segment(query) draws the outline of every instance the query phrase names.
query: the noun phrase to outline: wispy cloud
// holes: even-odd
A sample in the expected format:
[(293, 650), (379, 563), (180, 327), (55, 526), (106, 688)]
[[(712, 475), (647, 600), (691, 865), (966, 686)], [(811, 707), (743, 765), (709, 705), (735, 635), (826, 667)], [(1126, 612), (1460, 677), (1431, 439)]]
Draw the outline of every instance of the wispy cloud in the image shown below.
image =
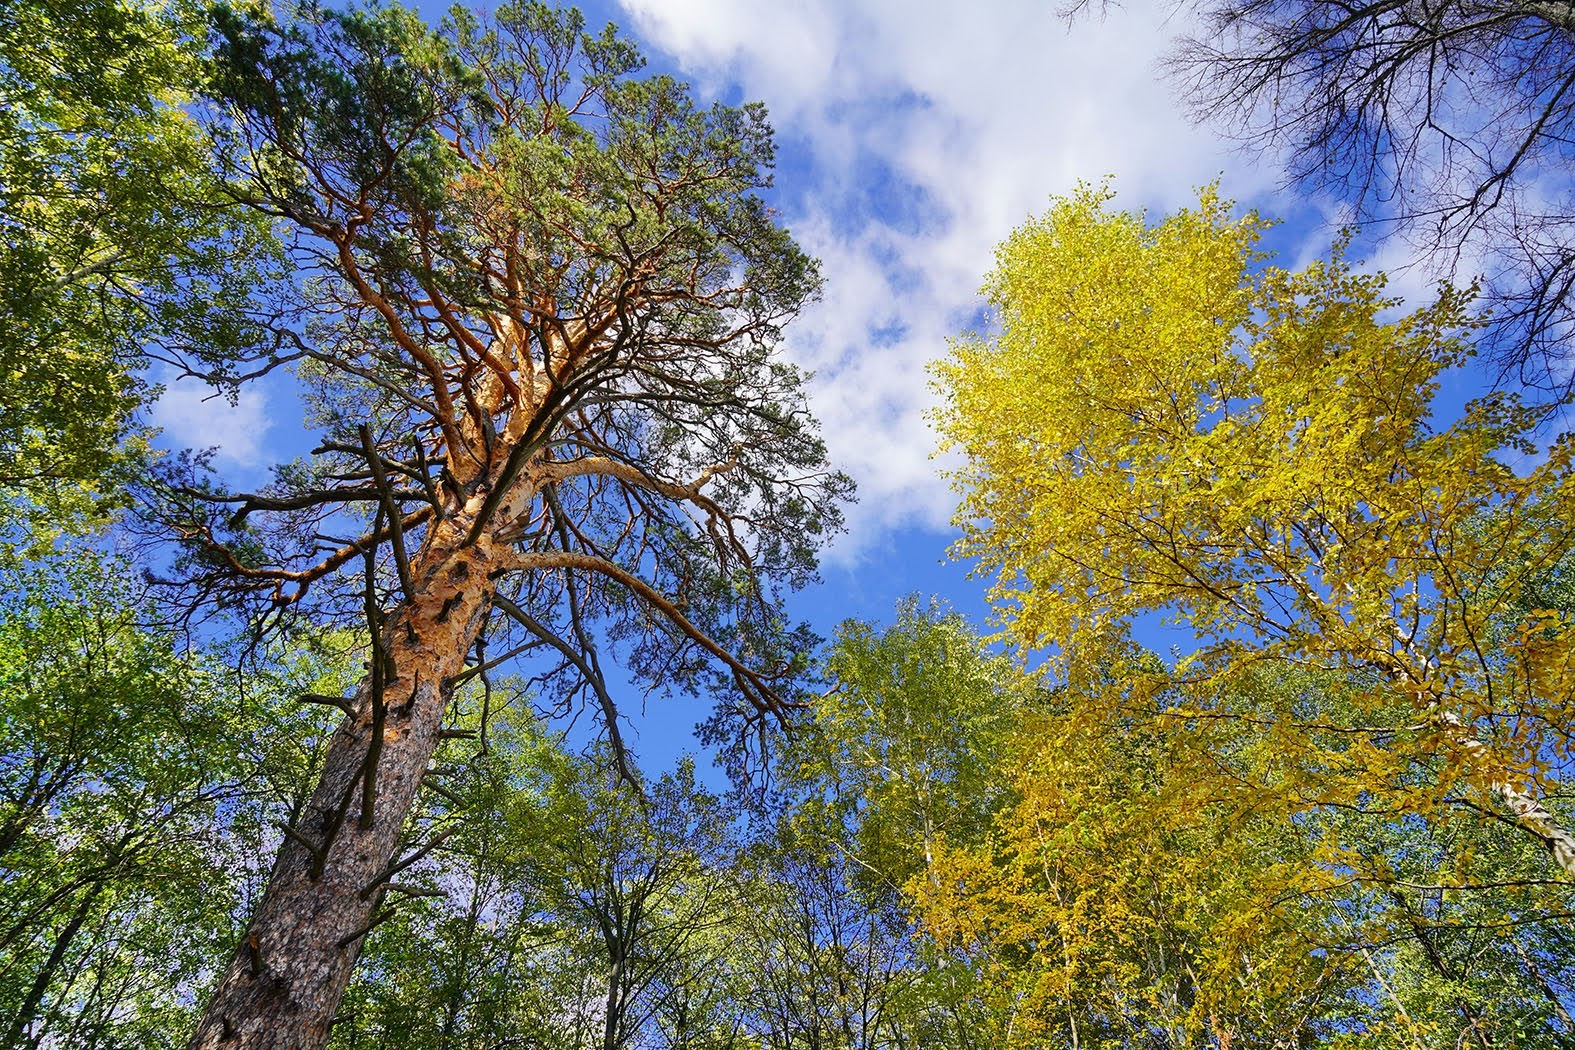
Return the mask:
[(233, 405), (219, 389), (194, 380), (173, 381), (164, 377), (164, 391), (151, 412), (151, 422), (162, 430), (161, 445), (175, 449), (216, 449), (216, 463), (230, 474), (259, 475), (281, 456), (277, 449), (270, 447), (269, 432), (272, 426), (272, 405), (266, 386), (256, 383), (243, 387)]
[(923, 416), (932, 400), (924, 364), (945, 352), (947, 338), (977, 323), (982, 305), (976, 293), (997, 242), (1056, 194), (1112, 173), (1124, 204), (1169, 209), (1189, 202), (1196, 187), (1225, 173), (1225, 193), (1243, 200), (1270, 192), (1277, 173), (1237, 161), (1219, 138), (1187, 122), (1156, 67), (1180, 27), (1158, 8), (1119, 10), (1069, 26), (1045, 0), (974, 5), (886, 0), (621, 0), (634, 30), (651, 47), (665, 53), (703, 95), (760, 97), (772, 111), (780, 142), (779, 205), (800, 243), (823, 260), (826, 297), (790, 330), (790, 351), (816, 374), (811, 396), (837, 463), (857, 476), (863, 497), (839, 556), (849, 559), (894, 527), (945, 525), (954, 500), (929, 457), (935, 443)]

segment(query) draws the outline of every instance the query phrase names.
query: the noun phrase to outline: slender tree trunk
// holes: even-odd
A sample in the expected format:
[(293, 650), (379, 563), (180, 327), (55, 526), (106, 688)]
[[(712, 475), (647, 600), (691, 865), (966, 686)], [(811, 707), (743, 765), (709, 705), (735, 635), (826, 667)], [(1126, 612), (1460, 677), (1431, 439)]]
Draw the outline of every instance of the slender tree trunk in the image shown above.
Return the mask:
[(608, 988), (604, 1013), (603, 1050), (617, 1050), (624, 1009), (621, 992), (624, 975), (625, 962), (620, 949), (612, 962), (608, 978)]
[[(107, 878), (92, 885), (81, 900), (69, 920), (57, 936), (47, 959), (36, 975), (32, 986), (9, 1027), (2, 1045), (10, 1047), (22, 1047), (24, 1034), (34, 1019), (49, 987), (61, 965), (68, 949), (75, 939), (98, 897), (106, 886)], [(28, 1040), (27, 1045), (37, 1046), (39, 1041), (36, 1037)]]
[(1563, 1004), (1558, 993), (1518, 939), (1511, 938), (1511, 942), (1535, 983), (1547, 999), (1553, 1011), (1562, 1023), (1567, 1034), (1575, 1034), (1575, 1020)]
[(446, 704), (444, 682), (460, 672), (495, 589), (488, 575), (496, 560), (490, 532), (468, 547), (463, 542), (469, 513), (437, 524), (427, 545), (412, 563), (415, 592), (387, 618), (381, 635), (393, 672), (385, 682), (381, 743), (375, 767), (375, 806), (364, 814), (362, 800), (375, 719), (370, 679), (361, 685), (349, 714), (330, 739), (321, 779), (296, 828), (286, 835), (260, 906), (219, 983), (190, 1044), (193, 1050), (236, 1050), (265, 1047), (304, 1050), (323, 1046), (365, 935), (386, 913), (384, 899), (389, 870), (403, 844), (403, 830), (428, 764), (438, 745)]
[(483, 856), (478, 856), (475, 863), (473, 881), (467, 913), (450, 987), (446, 991), (446, 1000), (444, 1004), (444, 1017), (438, 1044), (442, 1050), (448, 1050), (454, 1043), (458, 1025), (458, 1016), (466, 1002), (467, 982), (471, 953), (479, 926), (484, 884), (483, 866), (486, 862), (484, 845)]
[[(1536, 798), (1505, 776), (1497, 775), (1492, 778), (1491, 787), (1515, 817), (1520, 826), (1543, 843), (1555, 865), (1567, 875), (1575, 876), (1575, 834), (1560, 824), (1555, 816)], [(1491, 760), (1489, 747), (1477, 739), (1458, 717), (1449, 712), (1442, 712), (1436, 719), (1446, 727), (1452, 741), (1473, 758)]]
[[(1443, 955), (1437, 944), (1434, 932), (1409, 904), (1403, 895), (1395, 890), (1390, 890), (1388, 896), (1403, 912), (1417, 942), (1436, 973), (1452, 986), (1457, 979), (1454, 969)], [(1493, 1040), (1489, 1029), (1480, 1013), (1463, 994), (1455, 997), (1455, 1007), (1468, 1024), (1468, 1029), (1483, 1050), (1492, 1050)], [(1465, 1042), (1465, 1033), (1461, 1033), (1456, 1041), (1458, 1047)]]

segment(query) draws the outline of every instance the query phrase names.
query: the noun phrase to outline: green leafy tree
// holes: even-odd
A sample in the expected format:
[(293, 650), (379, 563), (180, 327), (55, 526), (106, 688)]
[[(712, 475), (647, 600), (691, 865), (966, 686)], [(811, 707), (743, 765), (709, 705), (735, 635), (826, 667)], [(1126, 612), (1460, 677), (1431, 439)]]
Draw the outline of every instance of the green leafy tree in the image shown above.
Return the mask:
[[(559, 752), (556, 741), (509, 706), (493, 715), (484, 750), (475, 739), (453, 738), (441, 747), (416, 818), (435, 847), (399, 874), (392, 893), (401, 906), (370, 937), (336, 1017), (330, 1045), (337, 1047), (487, 1047), (517, 1039), (544, 1046), (590, 1046), (565, 1020), (577, 1016), (591, 975), (570, 948), (579, 946), (563, 919), (542, 904), (521, 863), (524, 846), (535, 832), (510, 823), (511, 812), (545, 792), (553, 768), (570, 760)], [(476, 726), (481, 709), (460, 694), (458, 723)]]
[(150, 392), (138, 372), (149, 353), (221, 361), (239, 341), (250, 289), (266, 279), (276, 252), (266, 219), (241, 214), (215, 178), (209, 140), (188, 109), (204, 80), (200, 56), (204, 29), (194, 6), (126, 0), (37, 0), (0, 9), (0, 297), (7, 319), (0, 331), (0, 478), (12, 512), (26, 512), (41, 537), (114, 500), (145, 437), (133, 414)]
[(808, 796), (800, 806), (829, 806), (827, 831), (894, 888), (929, 865), (937, 840), (978, 841), (1006, 793), (998, 759), (1035, 696), (1036, 682), (1004, 656), (991, 656), (960, 616), (910, 598), (898, 607), (896, 621), (882, 631), (858, 621), (842, 624), (824, 667), (834, 686), (816, 701), (806, 733), (787, 751), (785, 778)]
[(904, 996), (914, 980), (914, 958), (907, 923), (900, 911), (859, 891), (864, 873), (843, 842), (832, 841), (792, 820), (765, 829), (747, 867), (749, 910), (741, 914), (730, 966), (741, 975), (740, 1001), (744, 1007), (743, 1025), (753, 1045), (780, 1050), (871, 1050), (900, 1043), (906, 1018)]
[(0, 914), (0, 1041), (9, 1046), (168, 1046), (191, 1022), (190, 992), (210, 978), (212, 948), (233, 936), (240, 911), (256, 891), (256, 855), (290, 807), (290, 790), (310, 770), (319, 725), (292, 705), (289, 690), (321, 689), (335, 678), (335, 656), (301, 648), (288, 660), (241, 676), (209, 658), (178, 653), (171, 637), (136, 621), (146, 604), (123, 567), (90, 553), (72, 552), (23, 569), (5, 569), (0, 601)]
[(842, 625), (823, 662), (833, 686), (813, 702), (809, 717), (782, 741), (773, 808), (760, 818), (754, 863), (757, 906), (748, 927), (744, 965), (751, 976), (749, 1027), (771, 1046), (980, 1045), (973, 975), (915, 933), (908, 885), (926, 880), (944, 843), (977, 843), (990, 831), (992, 815), (1011, 795), (1003, 756), (1038, 694), (1037, 681), (1003, 656), (991, 654), (960, 616), (911, 598), (899, 605), (895, 622), (884, 628), (851, 621)]
[(671, 1042), (694, 1044), (709, 1036), (717, 1018), (695, 1013), (697, 983), (721, 968), (714, 933), (734, 923), (739, 901), (727, 869), (733, 853), (729, 816), (718, 798), (696, 785), (693, 761), (686, 759), (639, 795), (618, 778), (617, 767), (604, 756), (581, 759), (559, 755), (548, 768), (541, 796), (517, 795), (508, 820), (519, 829), (516, 848), (525, 886), (543, 918), (550, 917), (580, 945), (595, 981), (579, 1007), (596, 1020), (590, 1045), (606, 1050), (654, 1043), (657, 1036)]

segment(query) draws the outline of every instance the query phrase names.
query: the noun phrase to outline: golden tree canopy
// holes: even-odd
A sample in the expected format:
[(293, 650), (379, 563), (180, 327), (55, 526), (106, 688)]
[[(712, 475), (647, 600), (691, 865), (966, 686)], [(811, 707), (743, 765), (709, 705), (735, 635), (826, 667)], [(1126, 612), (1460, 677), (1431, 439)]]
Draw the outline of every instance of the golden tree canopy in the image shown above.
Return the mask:
[[(1420, 812), (1465, 790), (1488, 796), (1575, 872), (1575, 842), (1539, 800), (1571, 756), (1570, 621), (1558, 611), (1526, 609), (1521, 594), (1549, 575), (1571, 546), (1571, 444), (1562, 438), (1543, 454), (1527, 438), (1537, 417), (1511, 394), (1496, 393), (1473, 402), (1448, 425), (1432, 417), (1440, 376), (1470, 356), (1468, 294), (1444, 288), (1432, 304), (1396, 318), (1398, 301), (1384, 296), (1384, 277), (1354, 273), (1340, 251), (1295, 273), (1267, 265), (1258, 244), (1266, 222), (1204, 190), (1197, 206), (1150, 225), (1143, 215), (1108, 210), (1109, 191), (1085, 188), (1018, 230), (1001, 247), (985, 290), (998, 313), (998, 332), (958, 342), (936, 371), (946, 401), (937, 418), (945, 443), (967, 457), (953, 477), (961, 494), (959, 550), (995, 579), (991, 595), (1009, 632), (1026, 647), (1055, 647), (1065, 667), (1102, 652), (1146, 614), (1193, 628), (1199, 643), (1176, 667), (1186, 679), (1223, 684), (1266, 662), (1342, 673), (1358, 691), (1357, 734), (1404, 764), (1414, 758), (1438, 766), (1428, 790), (1407, 787), (1399, 805)], [(1359, 790), (1399, 792), (1384, 763)]]

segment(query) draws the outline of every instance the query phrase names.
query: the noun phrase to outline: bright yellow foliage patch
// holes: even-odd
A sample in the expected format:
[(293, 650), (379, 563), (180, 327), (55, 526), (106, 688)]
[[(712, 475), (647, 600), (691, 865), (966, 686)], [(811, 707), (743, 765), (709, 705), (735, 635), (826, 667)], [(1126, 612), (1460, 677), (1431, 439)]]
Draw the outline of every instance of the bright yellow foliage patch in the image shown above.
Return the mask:
[[(940, 849), (931, 870), (908, 884), (924, 927), (938, 942), (973, 959), (993, 1030), (985, 1042), (992, 1046), (1108, 1048), (1136, 1046), (1293, 1046), (1314, 1033), (1339, 996), (1365, 976), (1349, 956), (1316, 951), (1335, 920), (1329, 892), (1344, 880), (1309, 859), (1302, 839), (1275, 822), (1277, 794), (1272, 789), (1254, 802), (1232, 784), (1191, 735), (1164, 732), (1153, 698), (1104, 696), (1118, 706), (1098, 728), (1063, 710), (1025, 729), (1013, 779), (1017, 801), (997, 816), (995, 835), (984, 845)], [(1145, 672), (1128, 665), (1112, 669), (1142, 679)]]
[[(1475, 930), (1505, 958), (1515, 957), (1517, 925), (1568, 912), (1575, 855), (1567, 801), (1575, 712), (1571, 615), (1539, 606), (1539, 595), (1568, 586), (1575, 536), (1570, 440), (1540, 450), (1530, 439), (1538, 415), (1507, 393), (1469, 403), (1451, 423), (1432, 417), (1442, 376), (1470, 356), (1468, 294), (1444, 288), (1433, 303), (1403, 316), (1379, 276), (1354, 273), (1341, 250), (1294, 273), (1270, 266), (1257, 244), (1267, 223), (1204, 190), (1197, 207), (1158, 221), (1108, 209), (1109, 192), (1085, 188), (1018, 230), (1001, 247), (985, 289), (998, 315), (994, 333), (958, 341), (936, 369), (944, 447), (961, 452), (958, 555), (976, 560), (1006, 634), (1026, 651), (1048, 653), (1060, 687), (1056, 708), (1025, 732), (1011, 780), (1019, 801), (997, 815), (992, 839), (941, 849), (927, 879), (911, 884), (926, 929), (981, 970), (982, 987), (996, 989), (999, 1045), (1131, 1045), (1162, 1029), (1172, 1046), (1279, 1046), (1316, 1038), (1361, 1045), (1446, 1045), (1511, 1033), (1514, 996), (1472, 1000), (1463, 971), (1437, 950), (1455, 928)], [(1134, 629), (1162, 619), (1196, 638), (1168, 664), (1132, 659)]]
[(1536, 455), (1525, 436), (1536, 419), (1509, 394), (1484, 397), (1447, 428), (1433, 424), (1429, 411), (1442, 372), (1469, 356), (1458, 334), (1470, 327), (1465, 295), (1444, 289), (1435, 303), (1390, 322), (1383, 277), (1355, 274), (1339, 254), (1294, 273), (1262, 266), (1256, 242), (1266, 223), (1253, 214), (1232, 218), (1227, 204), (1207, 190), (1197, 206), (1150, 227), (1141, 215), (1106, 211), (1107, 192), (1085, 189), (1018, 231), (1002, 245), (986, 289), (1000, 316), (997, 335), (960, 341), (936, 370), (946, 402), (937, 419), (946, 444), (967, 456), (956, 476), (964, 537), (955, 549), (996, 579), (991, 596), (1011, 635), (1029, 649), (1056, 648), (1063, 668), (1103, 651), (1147, 613), (1193, 628), (1199, 643), (1177, 669), (1193, 679), (1223, 682), (1266, 660), (1366, 676), (1374, 706), (1388, 710), (1400, 696), (1429, 748), (1452, 754), (1478, 787), (1537, 780), (1550, 753), (1569, 758), (1571, 714), (1570, 623), (1553, 614), (1495, 641), (1526, 580), (1546, 573), (1572, 546), (1571, 443), (1562, 439), (1528, 471), (1513, 466)]

